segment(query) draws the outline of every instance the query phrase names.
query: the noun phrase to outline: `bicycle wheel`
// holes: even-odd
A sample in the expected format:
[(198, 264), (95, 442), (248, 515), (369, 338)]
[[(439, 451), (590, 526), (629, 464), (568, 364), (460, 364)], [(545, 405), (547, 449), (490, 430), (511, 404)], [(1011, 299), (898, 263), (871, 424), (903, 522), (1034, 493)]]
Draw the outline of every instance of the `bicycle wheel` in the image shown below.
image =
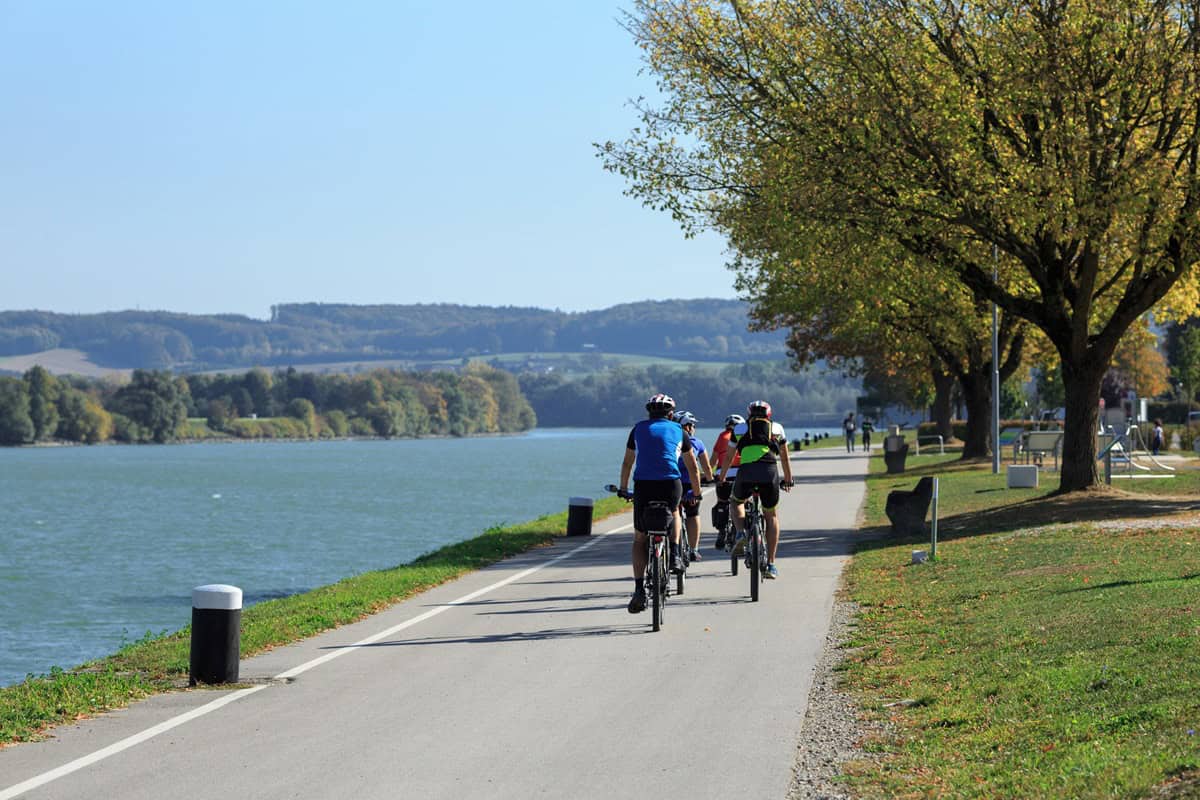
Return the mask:
[(680, 556), (683, 567), (683, 571), (676, 576), (676, 594), (680, 595), (684, 595), (685, 577), (686, 571), (690, 564), (690, 560), (687, 555), (687, 545), (681, 541), (680, 548)]
[(652, 560), (651, 571), (652, 629), (657, 632), (661, 629), (663, 617), (663, 606), (665, 602), (665, 593), (666, 579), (664, 573), (664, 559), (661, 552), (657, 552)]
[(758, 519), (756, 515), (752, 526), (749, 530), (749, 540), (750, 588), (751, 600), (755, 602), (759, 601), (759, 590), (761, 578), (761, 553), (762, 543), (758, 525)]
[(736, 531), (731, 521), (726, 524), (726, 546), (727, 550), (730, 554), (730, 563), (731, 575), (737, 576), (738, 572), (738, 558), (734, 553), (734, 542), (736, 538)]

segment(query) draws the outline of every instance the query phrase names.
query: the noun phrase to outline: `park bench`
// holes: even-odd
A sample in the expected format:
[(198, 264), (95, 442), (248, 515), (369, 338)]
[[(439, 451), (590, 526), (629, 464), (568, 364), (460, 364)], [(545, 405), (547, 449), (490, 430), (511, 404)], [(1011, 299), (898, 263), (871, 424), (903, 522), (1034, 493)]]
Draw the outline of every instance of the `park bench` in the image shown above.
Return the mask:
[(1063, 435), (1063, 431), (1027, 431), (1022, 438), (1021, 451), (1025, 457), (1025, 463), (1033, 462), (1040, 464), (1045, 456), (1053, 454), (1055, 461), (1055, 471), (1059, 469), (1059, 456)]

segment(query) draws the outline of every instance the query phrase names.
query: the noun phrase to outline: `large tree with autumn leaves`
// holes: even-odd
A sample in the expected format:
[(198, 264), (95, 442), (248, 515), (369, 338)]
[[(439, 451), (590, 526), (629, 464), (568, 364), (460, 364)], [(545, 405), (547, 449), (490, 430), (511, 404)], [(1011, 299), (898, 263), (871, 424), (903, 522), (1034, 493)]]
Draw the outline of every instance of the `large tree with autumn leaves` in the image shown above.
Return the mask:
[[(1145, 312), (1196, 308), (1194, 265), (1200, 253), (1200, 0), (1111, 0), (960, 3), (956, 0), (638, 0), (628, 22), (663, 93), (661, 103), (644, 107), (643, 123), (625, 143), (604, 146), (606, 164), (627, 176), (631, 191), (691, 225), (710, 225), (738, 236), (737, 224), (753, 208), (780, 231), (774, 241), (844, 230), (912, 255), (891, 265), (898, 279), (914, 268), (932, 282), (951, 281), (1038, 329), (1061, 359), (1067, 402), (1061, 490), (1083, 489), (1096, 484), (1095, 437), (1101, 380), (1125, 331)], [(838, 268), (849, 276), (859, 265), (848, 260)], [(812, 249), (801, 240), (791, 251), (805, 253)]]

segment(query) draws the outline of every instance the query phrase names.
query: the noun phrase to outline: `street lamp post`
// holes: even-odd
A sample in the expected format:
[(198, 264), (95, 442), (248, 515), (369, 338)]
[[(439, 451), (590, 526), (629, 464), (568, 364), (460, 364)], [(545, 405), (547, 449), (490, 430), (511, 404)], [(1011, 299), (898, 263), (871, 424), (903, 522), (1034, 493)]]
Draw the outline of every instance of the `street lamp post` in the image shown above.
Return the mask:
[[(992, 308), (991, 349), (992, 371), (992, 412), (991, 427), (992, 461), (993, 474), (1000, 474), (999, 418), (999, 404), (998, 331), (998, 307), (993, 301)], [(993, 282), (998, 284), (998, 247), (993, 243)]]

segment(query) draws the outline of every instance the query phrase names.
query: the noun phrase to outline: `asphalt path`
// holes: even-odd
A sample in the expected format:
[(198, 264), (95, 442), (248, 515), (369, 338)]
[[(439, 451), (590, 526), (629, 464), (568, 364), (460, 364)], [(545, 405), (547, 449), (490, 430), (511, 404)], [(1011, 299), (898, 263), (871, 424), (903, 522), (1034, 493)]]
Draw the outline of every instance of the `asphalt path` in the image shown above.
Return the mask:
[(101, 797), (155, 800), (165, 797), (354, 798), (611, 798), (664, 796), (785, 798), (791, 782), (795, 750), (814, 670), (829, 625), (834, 595), (863, 495), (864, 454), (811, 449), (792, 457), (797, 486), (781, 503), (780, 579), (763, 584), (760, 603), (750, 603), (747, 570), (731, 577), (728, 560), (711, 549), (714, 537), (703, 506), (702, 561), (691, 565), (684, 595), (670, 598), (662, 631), (651, 633), (649, 612), (631, 616), (625, 609), (631, 589), (629, 513), (596, 524), (592, 537), (569, 537), (445, 584), (360, 622), (241, 662), (243, 689), (176, 692), (149, 698), (126, 709), (56, 729), (50, 740), (0, 749), (0, 800)]

